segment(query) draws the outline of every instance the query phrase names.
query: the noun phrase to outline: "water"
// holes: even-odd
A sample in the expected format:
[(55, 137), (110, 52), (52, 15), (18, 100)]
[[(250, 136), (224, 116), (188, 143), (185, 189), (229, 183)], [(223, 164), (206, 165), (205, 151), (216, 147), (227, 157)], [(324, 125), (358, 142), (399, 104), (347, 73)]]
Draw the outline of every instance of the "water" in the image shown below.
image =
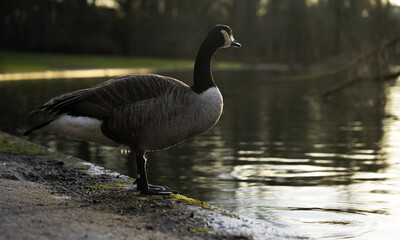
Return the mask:
[[(291, 82), (268, 82), (271, 73), (259, 71), (215, 72), (215, 77), (225, 97), (224, 113), (216, 127), (210, 131), (166, 151), (148, 154), (149, 182), (170, 186), (185, 195), (203, 200), (239, 214), (271, 222), (285, 229), (296, 232), (301, 235), (324, 239), (391, 239), (400, 233), (400, 128), (400, 82), (372, 83), (362, 83), (332, 97), (327, 104), (319, 96), (328, 85), (344, 79), (326, 79), (301, 83)], [(62, 79), (7, 82), (0, 82), (0, 110), (2, 114), (0, 121), (1, 130), (20, 135), (32, 122), (25, 119), (25, 113), (57, 94), (93, 85), (106, 79), (93, 79), (69, 80)], [(120, 155), (118, 150), (47, 133), (35, 133), (27, 139), (133, 177), (136, 172), (135, 166)], [(190, 79), (192, 73), (168, 73), (181, 79)]]

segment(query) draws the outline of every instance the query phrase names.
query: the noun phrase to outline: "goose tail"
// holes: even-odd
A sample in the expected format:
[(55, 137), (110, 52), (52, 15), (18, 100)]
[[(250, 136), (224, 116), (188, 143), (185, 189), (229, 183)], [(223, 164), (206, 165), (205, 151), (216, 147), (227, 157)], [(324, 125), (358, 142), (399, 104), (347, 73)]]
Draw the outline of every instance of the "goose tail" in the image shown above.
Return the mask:
[(45, 122), (44, 122), (28, 130), (23, 133), (23, 136), (27, 136), (31, 134), (32, 132), (41, 128), (48, 125), (49, 123), (53, 121), (54, 120), (50, 120)]

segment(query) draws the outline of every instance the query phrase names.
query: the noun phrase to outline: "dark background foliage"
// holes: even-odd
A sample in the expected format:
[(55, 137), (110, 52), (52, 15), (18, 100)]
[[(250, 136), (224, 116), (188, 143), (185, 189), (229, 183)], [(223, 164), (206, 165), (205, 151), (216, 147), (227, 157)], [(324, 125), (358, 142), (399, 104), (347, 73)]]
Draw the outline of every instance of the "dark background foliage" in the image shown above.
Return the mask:
[[(383, 0), (214, 0), (193, 0), (189, 1), (169, 0), (113, 0), (114, 7), (106, 7), (95, 0), (4, 0), (0, 2), (0, 48), (6, 50), (75, 53), (134, 55), (145, 56), (185, 57), (192, 58), (204, 36), (211, 26), (218, 23), (225, 23), (232, 27), (237, 38), (247, 50), (241, 53), (241, 58), (251, 62), (311, 63), (349, 54), (361, 52), (375, 46), (399, 33), (400, 9)], [(232, 57), (235, 52), (227, 53), (227, 58)]]

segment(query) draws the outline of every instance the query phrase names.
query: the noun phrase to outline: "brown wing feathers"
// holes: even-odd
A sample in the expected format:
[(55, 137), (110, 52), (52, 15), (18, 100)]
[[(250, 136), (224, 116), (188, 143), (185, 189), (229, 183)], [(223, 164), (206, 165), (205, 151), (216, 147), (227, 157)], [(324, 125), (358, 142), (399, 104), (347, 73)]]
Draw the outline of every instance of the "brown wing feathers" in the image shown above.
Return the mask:
[(107, 118), (114, 110), (139, 101), (159, 97), (169, 87), (173, 85), (181, 85), (181, 83), (174, 79), (162, 76), (150, 74), (144, 75), (131, 75), (123, 76), (111, 79), (94, 87), (70, 92), (59, 96), (52, 99), (43, 105), (33, 110), (28, 115), (32, 117), (40, 113), (57, 114), (52, 119), (29, 130), (24, 134), (28, 134), (37, 129), (46, 125), (50, 122), (55, 119), (58, 114), (67, 113), (71, 115), (86, 116), (101, 119)]
[(53, 113), (68, 113), (85, 116), (100, 118), (106, 117), (113, 109), (142, 100), (159, 97), (169, 86), (176, 84), (178, 82), (169, 78), (156, 75), (129, 75), (126, 76), (115, 78), (98, 85), (91, 88), (79, 90), (64, 94), (54, 98), (48, 102), (34, 110), (29, 114), (32, 116), (42, 112)]

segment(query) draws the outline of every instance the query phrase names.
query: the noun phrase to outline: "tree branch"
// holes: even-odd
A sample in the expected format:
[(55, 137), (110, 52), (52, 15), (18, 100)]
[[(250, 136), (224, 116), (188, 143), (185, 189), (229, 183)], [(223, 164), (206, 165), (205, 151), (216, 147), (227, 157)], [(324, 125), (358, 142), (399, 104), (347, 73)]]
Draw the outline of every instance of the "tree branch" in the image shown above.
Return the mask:
[(359, 77), (348, 80), (335, 85), (325, 92), (322, 96), (323, 100), (326, 101), (329, 96), (335, 93), (352, 85), (362, 80), (376, 81), (379, 80), (391, 80), (400, 76), (400, 71), (398, 71), (394, 73), (388, 73), (383, 75), (379, 75), (368, 77)]

